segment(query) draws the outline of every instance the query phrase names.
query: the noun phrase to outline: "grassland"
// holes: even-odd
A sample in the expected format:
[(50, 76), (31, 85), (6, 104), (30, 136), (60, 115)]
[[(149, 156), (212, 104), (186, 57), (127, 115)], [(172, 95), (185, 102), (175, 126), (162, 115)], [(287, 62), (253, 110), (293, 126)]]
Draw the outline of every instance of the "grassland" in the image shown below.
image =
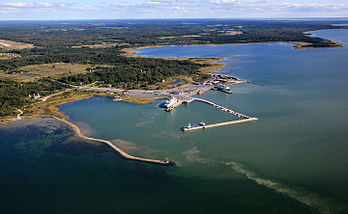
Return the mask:
[[(91, 68), (91, 65), (83, 64), (61, 63), (53, 63), (51, 64), (46, 64), (32, 65), (21, 67), (18, 70), (11, 73), (10, 74), (0, 73), (0, 77), (1, 79), (21, 81), (24, 82), (34, 81), (46, 77), (57, 78), (74, 75), (78, 74), (82, 74), (90, 72), (93, 72), (93, 68)], [(106, 65), (96, 65), (99, 67), (110, 67), (112, 66)]]
[(222, 31), (223, 35), (229, 35), (230, 36), (243, 34), (243, 32), (242, 31), (234, 30), (233, 29), (231, 30)]
[(32, 44), (23, 43), (19, 42), (16, 42), (8, 40), (0, 40), (0, 48), (1, 48), (5, 50), (20, 50), (30, 48), (34, 48), (34, 45)]
[(225, 64), (221, 63), (216, 63), (217, 61), (221, 61), (225, 59), (223, 58), (193, 58), (189, 60), (193, 61), (192, 62), (200, 64), (208, 64), (211, 66), (205, 67), (201, 67), (199, 70), (203, 73), (208, 74), (213, 73), (219, 70), (225, 66)]
[(170, 85), (170, 83), (172, 83), (176, 81), (176, 79), (179, 79), (183, 82), (180, 85), (189, 83), (194, 82), (192, 78), (192, 77), (185, 75), (177, 75), (179, 76), (170, 77), (165, 80), (165, 82), (159, 82), (154, 85), (150, 85), (149, 88), (149, 89), (156, 90), (164, 90), (174, 88), (179, 86), (177, 85)]
[(1, 72), (0, 73), (0, 78), (1, 80), (12, 81), (25, 82), (29, 82), (37, 80), (36, 78), (21, 76), (17, 74), (8, 74)]
[(56, 78), (71, 75), (79, 74), (83, 73), (87, 73), (89, 71), (85, 70), (91, 65), (78, 64), (64, 63), (52, 63), (54, 64), (49, 64), (33, 65), (21, 67), (20, 70), (29, 70), (29, 72), (25, 73), (23, 73), (23, 76), (39, 78), (48, 77)]
[(105, 48), (118, 46), (125, 45), (130, 45), (126, 43), (119, 44), (121, 43), (113, 43), (107, 42), (103, 42), (100, 44), (86, 45), (72, 46), (72, 48), (81, 48), (85, 47), (90, 48)]
[(5, 60), (15, 58), (22, 57), (18, 54), (12, 53), (0, 53), (0, 60)]
[(141, 104), (147, 104), (152, 102), (158, 99), (159, 98), (146, 98), (138, 97), (134, 97), (128, 96), (130, 97), (126, 97), (121, 100), (124, 102), (136, 103)]

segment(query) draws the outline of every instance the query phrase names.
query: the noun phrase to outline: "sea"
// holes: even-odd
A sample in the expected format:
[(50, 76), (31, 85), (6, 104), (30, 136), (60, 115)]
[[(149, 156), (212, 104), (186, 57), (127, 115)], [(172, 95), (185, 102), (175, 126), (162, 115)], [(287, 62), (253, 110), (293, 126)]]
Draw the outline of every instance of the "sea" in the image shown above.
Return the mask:
[(147, 104), (115, 102), (105, 97), (95, 97), (69, 103), (59, 106), (60, 111), (69, 116), (69, 120), (77, 124), (86, 136), (109, 140), (132, 155), (163, 160), (167, 158), (176, 163), (175, 167), (164, 166), (125, 160), (106, 145), (82, 140), (76, 137), (69, 126), (50, 118), (20, 121), (0, 126), (0, 213), (9, 214), (48, 214), (157, 213), (348, 213), (348, 46), (348, 30), (324, 30), (312, 32), (314, 36), (330, 39), (345, 46), (341, 48), (293, 49), (293, 44), (277, 43), (237, 45), (156, 47), (137, 50), (139, 55), (151, 57), (225, 57), (221, 62), (227, 65), (217, 72), (260, 84), (245, 83), (231, 86), (232, 95), (216, 91), (209, 91), (199, 97), (203, 98), (245, 114), (260, 119), (255, 122), (189, 132), (184, 132), (180, 129), (188, 123), (212, 123), (233, 120), (238, 118), (204, 103), (196, 102), (182, 105), (171, 112), (164, 111), (161, 104), (166, 100), (160, 100)]

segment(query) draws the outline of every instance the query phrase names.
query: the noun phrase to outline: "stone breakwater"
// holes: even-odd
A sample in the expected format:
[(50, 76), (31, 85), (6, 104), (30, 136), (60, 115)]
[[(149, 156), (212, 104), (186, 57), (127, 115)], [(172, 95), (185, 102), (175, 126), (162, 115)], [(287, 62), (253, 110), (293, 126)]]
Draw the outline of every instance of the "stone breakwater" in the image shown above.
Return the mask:
[(82, 134), (82, 133), (79, 127), (73, 123), (68, 121), (64, 119), (59, 118), (55, 116), (51, 116), (54, 118), (70, 126), (74, 131), (77, 136), (85, 140), (93, 141), (103, 143), (107, 145), (122, 156), (122, 157), (126, 159), (131, 160), (149, 163), (156, 164), (171, 166), (175, 166), (175, 162), (169, 161), (168, 159), (164, 160), (160, 160), (144, 158), (134, 156), (127, 153), (110, 142), (111, 141), (106, 140), (88, 137)]

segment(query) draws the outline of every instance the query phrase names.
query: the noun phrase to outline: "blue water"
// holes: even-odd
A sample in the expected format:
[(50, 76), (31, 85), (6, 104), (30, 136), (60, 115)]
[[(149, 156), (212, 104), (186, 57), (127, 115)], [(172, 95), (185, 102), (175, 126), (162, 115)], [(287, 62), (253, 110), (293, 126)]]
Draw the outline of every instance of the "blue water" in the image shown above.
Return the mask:
[[(278, 43), (228, 46), (176, 47), (149, 48), (140, 50), (140, 54), (148, 56), (195, 57), (226, 57), (223, 61), (226, 65), (220, 72), (262, 84), (264, 87), (249, 84), (231, 85), (232, 95), (213, 91), (206, 92), (202, 97), (246, 114), (261, 118), (257, 122), (187, 133), (180, 131), (181, 127), (189, 122), (219, 122), (235, 118), (208, 105), (196, 102), (181, 106), (169, 114), (159, 107), (163, 100), (144, 105), (119, 102), (113, 102), (110, 98), (99, 97), (73, 102), (60, 106), (60, 110), (69, 116), (70, 120), (78, 124), (86, 135), (111, 140), (130, 153), (140, 156), (162, 159), (168, 157), (177, 163), (176, 169), (124, 160), (108, 148), (102, 145), (84, 142), (74, 137), (68, 127), (49, 119), (15, 123), (0, 127), (0, 181), (2, 185), (0, 213), (220, 213), (348, 213), (348, 207), (348, 97), (344, 95), (348, 90), (348, 48), (294, 50), (291, 44)], [(317, 36), (333, 39), (343, 44), (348, 44), (348, 30), (327, 30), (313, 32)]]
[[(218, 72), (227, 74), (265, 85), (265, 87), (260, 87), (249, 85), (232, 86), (233, 95), (229, 96), (209, 93), (203, 97), (229, 105), (233, 104), (233, 108), (246, 113), (260, 118), (255, 129), (248, 127), (239, 129), (244, 133), (244, 138), (235, 138), (235, 133), (227, 133), (221, 138), (223, 143), (230, 136), (241, 141), (241, 145), (233, 148), (234, 152), (229, 152), (233, 159), (245, 164), (267, 177), (271, 177), (282, 180), (281, 184), (289, 182), (295, 186), (326, 198), (320, 200), (328, 200), (332, 197), (339, 201), (334, 205), (327, 205), (322, 201), (317, 203), (339, 209), (347, 203), (344, 198), (348, 191), (348, 160), (346, 156), (348, 149), (348, 97), (344, 95), (348, 90), (347, 84), (348, 74), (348, 30), (324, 30), (311, 33), (315, 36), (331, 39), (343, 45), (343, 48), (293, 49), (292, 44), (281, 43), (271, 44), (233, 45), (190, 47), (167, 47), (142, 49), (138, 51), (140, 55), (159, 57), (226, 57), (222, 62), (227, 65)], [(335, 210), (331, 212), (341, 212)]]
[(348, 24), (335, 24), (335, 26), (339, 26), (343, 27), (348, 26)]
[(178, 79), (175, 79), (175, 82), (170, 83), (167, 85), (177, 85), (182, 83), (182, 80)]

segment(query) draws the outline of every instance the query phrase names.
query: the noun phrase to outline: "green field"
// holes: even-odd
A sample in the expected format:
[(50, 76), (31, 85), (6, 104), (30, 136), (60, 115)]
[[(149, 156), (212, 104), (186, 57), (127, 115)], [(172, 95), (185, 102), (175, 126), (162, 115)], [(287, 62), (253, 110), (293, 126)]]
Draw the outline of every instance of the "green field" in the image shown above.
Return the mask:
[[(0, 78), (8, 80), (22, 81), (26, 82), (30, 81), (34, 81), (43, 78), (54, 78), (54, 79), (73, 75), (89, 73), (94, 71), (91, 65), (82, 64), (62, 63), (54, 63), (50, 64), (45, 64), (25, 66), (21, 67), (17, 70), (10, 73), (0, 73)], [(98, 67), (113, 67), (106, 65), (98, 65)]]

